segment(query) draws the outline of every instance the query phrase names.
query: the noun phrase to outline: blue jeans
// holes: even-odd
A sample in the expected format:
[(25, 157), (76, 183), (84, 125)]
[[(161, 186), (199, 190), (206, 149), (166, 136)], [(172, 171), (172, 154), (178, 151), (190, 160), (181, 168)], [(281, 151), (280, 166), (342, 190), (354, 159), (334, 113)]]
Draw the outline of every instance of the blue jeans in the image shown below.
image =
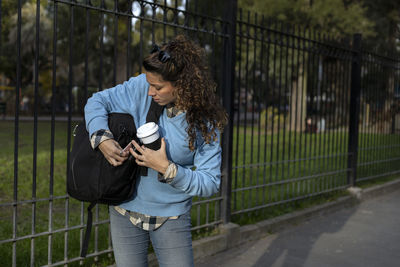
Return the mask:
[(193, 257), (191, 233), (191, 224), (190, 211), (182, 215), (177, 219), (172, 219), (168, 220), (161, 226), (157, 229), (152, 231), (146, 231), (132, 224), (127, 216), (123, 216), (115, 210), (113, 206), (110, 206), (110, 215), (111, 233), (115, 260), (118, 267), (124, 267), (137, 266), (144, 267), (148, 266), (148, 262), (147, 258), (148, 254), (149, 240), (151, 240), (159, 265), (160, 266), (189, 267), (194, 266), (193, 261)]

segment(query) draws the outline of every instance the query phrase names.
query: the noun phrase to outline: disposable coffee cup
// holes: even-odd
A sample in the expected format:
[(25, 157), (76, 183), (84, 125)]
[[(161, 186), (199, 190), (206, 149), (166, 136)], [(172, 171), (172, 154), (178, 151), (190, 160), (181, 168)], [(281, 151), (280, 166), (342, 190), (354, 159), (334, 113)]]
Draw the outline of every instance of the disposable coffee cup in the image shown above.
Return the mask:
[(159, 150), (161, 146), (161, 139), (159, 133), (159, 128), (157, 124), (153, 122), (150, 122), (143, 125), (137, 129), (137, 136), (141, 142), (144, 146), (153, 150)]

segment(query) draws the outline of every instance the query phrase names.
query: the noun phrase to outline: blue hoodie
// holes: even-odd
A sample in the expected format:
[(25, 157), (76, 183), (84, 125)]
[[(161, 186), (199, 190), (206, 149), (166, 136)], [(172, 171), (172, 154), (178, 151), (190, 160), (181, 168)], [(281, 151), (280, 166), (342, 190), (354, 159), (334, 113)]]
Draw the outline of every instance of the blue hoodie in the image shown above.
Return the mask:
[[(218, 140), (206, 145), (200, 133), (196, 136), (195, 151), (190, 151), (188, 143), (189, 137), (186, 131), (188, 125), (186, 121), (186, 114), (182, 113), (172, 118), (167, 117), (165, 108), (159, 120), (160, 135), (165, 138), (167, 158), (175, 163), (178, 169), (176, 176), (170, 184), (158, 182), (158, 173), (154, 170), (149, 168), (148, 175), (139, 177), (136, 184), (136, 189), (133, 199), (120, 205), (124, 209), (152, 216), (175, 216), (183, 214), (190, 210), (192, 196), (208, 197), (218, 192), (220, 183), (221, 171), (220, 173), (221, 157), (220, 136), (218, 132)], [(146, 116), (150, 106), (151, 97), (147, 95), (149, 86), (144, 73), (117, 86), (94, 94), (88, 101), (85, 107), (85, 114), (86, 126), (90, 136), (95, 132), (101, 129), (109, 130), (107, 121), (109, 113), (117, 112), (131, 114), (137, 127), (146, 123)]]

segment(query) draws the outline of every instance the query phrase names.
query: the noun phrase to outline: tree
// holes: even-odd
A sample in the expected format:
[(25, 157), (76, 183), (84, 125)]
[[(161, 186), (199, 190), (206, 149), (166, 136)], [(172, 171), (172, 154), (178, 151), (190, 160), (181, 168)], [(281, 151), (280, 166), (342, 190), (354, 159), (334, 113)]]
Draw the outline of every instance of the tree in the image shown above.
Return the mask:
[(380, 54), (390, 54), (394, 55), (400, 52), (400, 1), (384, 0), (379, 1), (369, 0), (362, 0), (361, 2), (365, 5), (368, 17), (374, 22), (374, 30), (376, 34), (371, 36), (367, 36), (363, 35), (364, 42), (364, 47), (371, 50), (374, 50)]
[(35, 75), (35, 54), (39, 52), (38, 63), (38, 71), (47, 71), (50, 67), (50, 58), (47, 52), (49, 48), (51, 37), (48, 33), (51, 28), (51, 22), (46, 7), (47, 3), (40, 6), (40, 23), (39, 28), (44, 33), (39, 44), (38, 52), (36, 46), (36, 5), (35, 1), (25, 1), (21, 9), (21, 46), (20, 50), (21, 54), (20, 58), (15, 57), (17, 44), (17, 36), (18, 30), (17, 23), (18, 19), (17, 8), (15, 1), (5, 1), (1, 4), (4, 11), (2, 25), (2, 35), (0, 63), (0, 73), (6, 77), (10, 82), (10, 86), (15, 86), (17, 77), (16, 72), (17, 60), (20, 60), (21, 72), (21, 94), (33, 96), (33, 86)]
[[(374, 83), (373, 90), (364, 90), (362, 101), (371, 111), (371, 122), (381, 124), (379, 128), (383, 130), (391, 128), (391, 132), (394, 133), (395, 123), (395, 117), (400, 109), (400, 101), (395, 99), (395, 90), (400, 87), (398, 82), (400, 78), (398, 73), (395, 71), (398, 67), (394, 59), (399, 57), (400, 53), (400, 2), (387, 0), (378, 1), (368, 0), (362, 0), (366, 7), (368, 16), (375, 22), (374, 30), (376, 31), (377, 35), (364, 38), (363, 43), (364, 49), (375, 52), (376, 54), (385, 55), (389, 58), (393, 58), (393, 60), (384, 59), (374, 56), (370, 56), (375, 60), (383, 67), (378, 70), (370, 64), (364, 67), (366, 73), (363, 78), (366, 83)], [(370, 78), (377, 75), (380, 78)], [(375, 90), (380, 90), (378, 95)]]
[[(264, 16), (264, 21), (276, 21), (272, 27), (278, 30), (293, 33), (293, 26), (285, 25), (296, 25), (295, 35), (299, 34), (313, 40), (319, 33), (320, 38), (327, 35), (326, 42), (338, 42), (344, 38), (352, 36), (355, 32), (361, 32), (365, 36), (374, 36), (373, 22), (366, 15), (367, 10), (362, 4), (354, 2), (347, 3), (342, 0), (332, 0), (328, 1), (318, 0), (282, 0), (278, 1), (270, 0), (261, 1), (251, 0), (239, 0), (239, 6)], [(291, 128), (297, 131), (305, 130), (305, 119), (308, 115), (306, 109), (310, 110), (311, 106), (320, 106), (319, 95), (337, 90), (336, 80), (330, 79), (330, 84), (323, 83), (327, 91), (322, 93), (321, 76), (327, 77), (327, 69), (340, 64), (339, 69), (345, 69), (341, 62), (334, 58), (326, 55), (318, 55), (313, 52), (295, 52), (302, 53), (302, 58), (293, 57), (290, 50), (286, 52), (283, 47), (268, 52), (273, 55), (277, 53), (289, 58), (288, 63), (274, 62), (265, 62), (265, 64), (276, 65), (275, 70), (280, 68), (280, 63), (290, 70), (288, 76), (292, 78), (277, 82), (279, 87), (267, 85), (269, 90), (286, 98), (287, 91), (282, 92), (278, 91), (292, 88), (292, 94), (288, 96), (290, 100), (283, 100), (288, 104), (291, 117)], [(308, 51), (321, 49), (319, 45), (308, 42), (292, 41), (299, 45), (304, 46)], [(285, 45), (291, 42), (290, 38), (270, 33), (274, 38)], [(271, 29), (271, 23), (265, 25), (267, 29)], [(334, 105), (333, 108), (338, 109), (342, 105)], [(269, 56), (269, 60), (277, 61)], [(271, 72), (266, 74), (271, 77)], [(311, 103), (306, 103), (309, 98)], [(335, 95), (341, 95), (338, 91)], [(337, 112), (331, 111), (331, 115)], [(269, 95), (264, 97), (273, 97)]]
[(258, 1), (256, 0), (238, 0), (239, 7), (248, 9), (263, 15), (267, 18), (272, 18), (286, 23), (306, 26), (314, 29), (322, 33), (328, 33), (334, 37), (340, 37), (351, 36), (355, 33), (361, 33), (365, 36), (375, 36), (376, 34), (373, 28), (374, 23), (367, 15), (367, 8), (362, 5), (362, 3), (354, 2), (347, 3), (342, 0), (279, 0), (281, 1), (269, 0)]

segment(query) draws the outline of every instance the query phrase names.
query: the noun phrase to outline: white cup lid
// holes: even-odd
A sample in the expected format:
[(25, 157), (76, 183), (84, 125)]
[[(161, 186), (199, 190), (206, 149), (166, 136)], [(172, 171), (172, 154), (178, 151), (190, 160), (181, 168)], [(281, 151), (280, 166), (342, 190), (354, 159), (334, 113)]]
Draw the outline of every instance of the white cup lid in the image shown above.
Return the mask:
[(157, 124), (153, 122), (150, 122), (143, 125), (137, 129), (137, 137), (141, 139), (152, 135), (156, 132), (158, 132), (158, 128), (159, 128)]

